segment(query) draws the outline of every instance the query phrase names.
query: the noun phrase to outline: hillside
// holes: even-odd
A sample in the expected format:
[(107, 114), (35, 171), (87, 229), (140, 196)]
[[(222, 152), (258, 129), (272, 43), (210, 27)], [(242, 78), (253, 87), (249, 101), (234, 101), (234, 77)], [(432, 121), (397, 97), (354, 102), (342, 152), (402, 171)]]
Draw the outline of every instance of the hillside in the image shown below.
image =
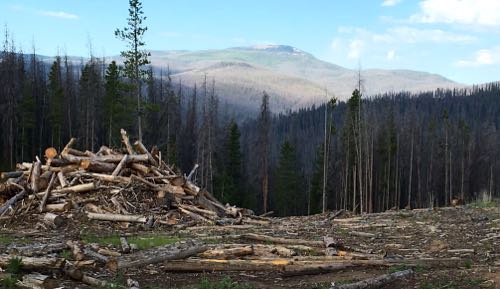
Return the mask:
[[(154, 66), (161, 68), (169, 67), (173, 74), (173, 78), (189, 85), (196, 83), (201, 83), (205, 73), (209, 79), (215, 78), (218, 96), (230, 103), (246, 100), (248, 106), (255, 108), (258, 103), (262, 90), (268, 91), (272, 96), (276, 96), (273, 105), (274, 110), (283, 110), (296, 108), (322, 100), (325, 96), (324, 88), (342, 100), (348, 98), (357, 83), (358, 71), (349, 69), (317, 59), (311, 54), (289, 46), (278, 45), (242, 47), (219, 50), (193, 51), (152, 51), (151, 59)], [(369, 69), (360, 71), (366, 96), (391, 91), (405, 91), (416, 92), (441, 88), (461, 87), (464, 86), (438, 75), (425, 72), (406, 70), (393, 70)]]

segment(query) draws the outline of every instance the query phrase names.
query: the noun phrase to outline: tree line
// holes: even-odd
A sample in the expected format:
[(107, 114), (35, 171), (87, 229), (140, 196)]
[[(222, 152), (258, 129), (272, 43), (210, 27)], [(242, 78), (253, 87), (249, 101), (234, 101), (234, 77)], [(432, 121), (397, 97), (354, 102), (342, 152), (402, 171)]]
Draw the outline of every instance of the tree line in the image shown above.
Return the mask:
[(6, 32), (0, 55), (0, 141), (3, 151), (0, 161), (1, 170), (10, 170), (19, 162), (33, 160), (35, 156), (42, 156), (44, 148), (52, 146), (60, 150), (72, 136), (78, 137), (78, 147), (83, 150), (96, 150), (103, 144), (120, 147), (119, 129), (124, 128), (133, 136), (142, 138), (148, 146), (157, 145), (166, 161), (187, 174), (198, 163), (194, 178), (198, 184), (212, 192), (222, 201), (255, 209), (259, 212), (274, 211), (279, 215), (311, 214), (331, 209), (344, 209), (356, 212), (374, 212), (407, 207), (413, 208), (449, 205), (454, 197), (469, 200), (484, 196), (491, 198), (500, 195), (500, 85), (496, 83), (469, 88), (412, 94), (402, 92), (366, 97), (357, 88), (346, 102), (329, 101), (325, 104), (274, 115), (269, 109), (269, 97), (264, 91), (260, 114), (253, 119), (238, 122), (232, 117), (237, 113), (221, 106), (217, 97), (215, 80), (205, 77), (198, 86), (188, 87), (173, 82), (168, 71), (156, 70), (137, 59), (143, 73), (103, 58), (92, 57), (78, 62), (61, 55), (48, 64), (37, 55), (35, 48), (30, 55), (16, 48), (12, 39)]

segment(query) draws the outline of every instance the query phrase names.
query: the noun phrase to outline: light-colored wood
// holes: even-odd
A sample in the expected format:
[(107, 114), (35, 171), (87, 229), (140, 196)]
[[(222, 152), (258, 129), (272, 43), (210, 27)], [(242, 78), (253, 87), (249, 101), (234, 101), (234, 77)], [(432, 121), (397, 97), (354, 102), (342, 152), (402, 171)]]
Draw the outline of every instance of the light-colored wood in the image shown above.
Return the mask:
[(133, 155), (134, 153), (134, 152), (130, 143), (127, 133), (124, 129), (121, 129), (120, 132), (122, 138), (122, 142), (125, 146), (129, 155)]
[(68, 186), (67, 181), (64, 175), (64, 172), (60, 171), (56, 173), (58, 174), (57, 175), (59, 183), (61, 188), (63, 188), (67, 186)]
[(22, 280), (17, 283), (17, 284), (20, 288), (39, 289), (51, 289), (56, 288), (60, 285), (59, 284), (56, 280), (49, 276), (40, 274), (41, 273), (30, 273), (32, 274), (27, 274), (22, 277)]
[(289, 239), (264, 235), (261, 235), (252, 233), (249, 233), (241, 235), (242, 238), (252, 240), (260, 241), (265, 242), (269, 242), (281, 244), (302, 245), (314, 247), (323, 247), (324, 243), (321, 241), (314, 241), (298, 239)]
[(63, 202), (65, 203), (51, 204), (47, 204), (45, 207), (45, 211), (50, 212), (65, 212), (71, 209), (72, 206), (70, 202)]
[(0, 267), (5, 268), (12, 258), (18, 258), (22, 260), (22, 264), (21, 265), (23, 269), (30, 270), (37, 270), (44, 269), (42, 270), (51, 269), (59, 269), (63, 268), (65, 260), (64, 258), (52, 257), (30, 257), (26, 256), (6, 255), (0, 255)]
[(118, 176), (120, 172), (126, 165), (128, 161), (128, 155), (124, 155), (122, 159), (118, 164), (114, 170), (113, 171), (111, 175), (114, 176)]
[(47, 212), (43, 217), (44, 224), (45, 223), (56, 228), (62, 226), (65, 222), (63, 217), (59, 215), (57, 215), (53, 213)]
[(151, 154), (146, 148), (142, 142), (138, 140), (134, 144), (136, 150), (142, 154), (146, 154), (148, 156), (148, 160), (153, 166), (158, 167), (159, 165), (158, 163)]
[(37, 156), (37, 160), (34, 165), (31, 177), (31, 188), (34, 193), (38, 193), (39, 189), (39, 185), (41, 170), (41, 163)]
[(130, 245), (129, 245), (127, 240), (124, 236), (120, 237), (120, 241), (123, 254), (124, 253), (129, 253), (131, 250)]
[(111, 214), (107, 214), (97, 213), (87, 212), (87, 216), (89, 219), (105, 221), (127, 222), (131, 222), (146, 223), (147, 219), (146, 217), (139, 215), (133, 215)]
[(46, 189), (43, 197), (41, 203), (40, 201), (39, 210), (40, 213), (44, 211), (46, 203), (49, 197), (56, 178), (56, 174), (51, 172), (52, 175), (49, 183)]
[(87, 159), (89, 160), (82, 160), (80, 163), (80, 168), (83, 169), (88, 172), (105, 173), (113, 172), (114, 171), (116, 166), (112, 163), (103, 162), (92, 159)]
[(245, 246), (223, 249), (225, 248), (219, 249), (211, 249), (199, 254), (199, 257), (206, 258), (230, 259), (235, 259), (239, 257), (245, 256), (252, 255), (254, 254), (254, 250), (253, 246), (247, 245), (249, 246)]

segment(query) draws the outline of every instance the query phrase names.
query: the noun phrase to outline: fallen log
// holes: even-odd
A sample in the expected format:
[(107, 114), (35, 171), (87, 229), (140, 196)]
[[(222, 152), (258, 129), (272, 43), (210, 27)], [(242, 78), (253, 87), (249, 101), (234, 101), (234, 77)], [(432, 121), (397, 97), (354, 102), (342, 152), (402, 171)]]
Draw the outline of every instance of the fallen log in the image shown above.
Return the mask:
[(22, 171), (14, 171), (12, 172), (2, 172), (0, 178), (4, 179), (13, 178), (17, 178), (23, 175), (24, 172)]
[(314, 247), (322, 247), (324, 246), (324, 242), (320, 241), (313, 241), (297, 239), (289, 239), (264, 235), (260, 235), (252, 233), (246, 233), (248, 234), (243, 234), (242, 233), (241, 238), (265, 242), (269, 242), (283, 244), (298, 245), (302, 245)]
[(16, 258), (21, 259), (21, 268), (28, 270), (35, 270), (44, 269), (42, 270), (51, 269), (60, 269), (63, 267), (65, 260), (64, 258), (52, 257), (30, 257), (26, 256), (6, 255), (0, 255), (0, 267), (5, 268), (12, 258)]
[(128, 161), (128, 155), (124, 155), (122, 159), (118, 164), (114, 170), (111, 175), (114, 176), (118, 176), (118, 175), (120, 172), (126, 165)]
[(53, 278), (49, 276), (40, 274), (41, 273), (33, 273), (22, 276), (22, 281), (18, 281), (17, 285), (22, 288), (37, 289), (51, 289), (56, 288), (59, 286), (59, 282)]
[(133, 155), (134, 153), (133, 149), (130, 143), (127, 133), (124, 129), (121, 129), (120, 132), (122, 138), (122, 142), (125, 146), (129, 155)]
[(354, 266), (356, 266), (352, 264), (347, 263), (343, 264), (339, 264), (317, 265), (308, 265), (304, 266), (298, 265), (294, 265), (286, 266), (282, 273), (283, 276), (288, 277), (296, 276), (324, 274), (338, 271), (346, 269)]
[(80, 168), (83, 169), (88, 172), (106, 173), (114, 171), (116, 166), (112, 163), (110, 163), (98, 161), (94, 159), (89, 159), (87, 160), (82, 160), (80, 163)]
[(197, 256), (199, 256), (203, 258), (207, 258), (228, 259), (235, 259), (239, 257), (245, 256), (252, 255), (254, 254), (254, 250), (253, 246), (243, 246), (241, 247), (232, 248), (224, 249), (211, 249), (204, 252), (203, 252)]
[(59, 183), (62, 189), (63, 188), (65, 187), (68, 186), (66, 179), (64, 175), (64, 172), (60, 171), (56, 173), (58, 174), (57, 175)]
[(120, 237), (120, 241), (123, 254), (124, 253), (129, 253), (131, 250), (130, 245), (129, 245), (127, 240), (124, 236)]
[(41, 170), (41, 163), (37, 156), (37, 161), (35, 162), (31, 176), (31, 188), (34, 193), (38, 193), (39, 189), (39, 182)]
[(156, 161), (151, 154), (146, 148), (142, 142), (138, 140), (134, 144), (136, 150), (142, 154), (146, 154), (148, 156), (148, 160), (153, 166), (158, 167), (159, 165), (157, 161)]
[(87, 217), (90, 219), (104, 221), (128, 222), (130, 222), (146, 223), (148, 219), (144, 216), (138, 215), (129, 215), (115, 214), (97, 213), (87, 212)]
[(330, 289), (373, 289), (380, 288), (384, 286), (397, 280), (406, 279), (412, 277), (414, 273), (414, 271), (410, 269), (406, 270), (400, 271), (394, 273), (381, 275), (373, 278), (368, 279), (354, 283), (335, 286), (330, 287)]
[(195, 241), (183, 243), (180, 242), (170, 245), (163, 246), (137, 252), (119, 257), (115, 259), (110, 259), (107, 263), (105, 267), (113, 271), (125, 268), (136, 267), (159, 263), (172, 260), (183, 259), (193, 256), (206, 251), (208, 247)]
[(90, 191), (92, 191), (96, 189), (95, 183), (94, 182), (90, 182), (92, 183), (81, 184), (67, 187), (59, 189), (53, 190), (52, 191), (53, 194), (63, 194), (76, 193), (80, 193)]

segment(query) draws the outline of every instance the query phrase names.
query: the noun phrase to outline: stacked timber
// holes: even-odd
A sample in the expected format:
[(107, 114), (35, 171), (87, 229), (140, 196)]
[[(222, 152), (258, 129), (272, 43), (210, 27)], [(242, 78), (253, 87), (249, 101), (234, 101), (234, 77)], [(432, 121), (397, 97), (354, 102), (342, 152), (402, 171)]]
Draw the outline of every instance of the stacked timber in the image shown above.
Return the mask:
[(15, 171), (1, 173), (0, 187), (0, 218), (12, 220), (15, 216), (36, 214), (41, 223), (47, 226), (56, 228), (65, 225), (66, 216), (76, 212), (83, 212), (88, 219), (98, 221), (118, 222), (118, 224), (127, 226), (134, 223), (142, 223), (148, 226), (178, 226), (189, 224), (214, 224), (235, 225), (245, 223), (252, 224), (253, 211), (222, 204), (206, 190), (197, 186), (191, 179), (197, 167), (187, 176), (180, 174), (162, 160), (160, 151), (156, 148), (148, 150), (140, 140), (131, 145), (127, 132), (121, 129), (121, 137), (123, 148), (114, 150), (104, 145), (96, 152), (75, 149), (76, 139), (72, 138), (60, 152), (51, 147), (45, 150), (45, 158), (42, 162), (38, 156), (33, 163), (18, 163)]

